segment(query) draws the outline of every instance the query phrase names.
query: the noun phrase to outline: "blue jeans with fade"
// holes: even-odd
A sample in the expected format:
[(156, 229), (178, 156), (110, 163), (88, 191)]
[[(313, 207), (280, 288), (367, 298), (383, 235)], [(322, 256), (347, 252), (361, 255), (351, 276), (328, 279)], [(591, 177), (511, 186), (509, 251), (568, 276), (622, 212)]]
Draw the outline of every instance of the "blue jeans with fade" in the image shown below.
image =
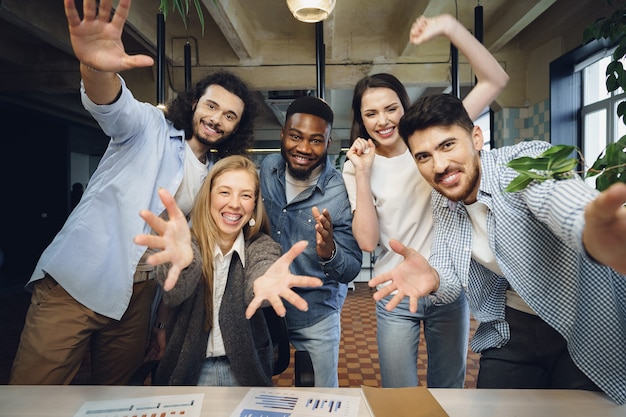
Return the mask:
[(225, 356), (218, 357), (207, 357), (202, 367), (197, 384), (199, 386), (239, 386), (239, 384), (231, 369), (229, 359)]
[(427, 370), (427, 385), (431, 388), (464, 388), (469, 332), (469, 311), (465, 294), (461, 293), (458, 299), (450, 304), (435, 306), (428, 297), (419, 299), (417, 313), (409, 312), (409, 298), (405, 297), (399, 305), (391, 312), (384, 309), (391, 299), (391, 295), (376, 302), (377, 322), (377, 338), (382, 384), (385, 388), (418, 386), (417, 364), (420, 335), (420, 325), (423, 321), (428, 361)]
[(338, 387), (338, 360), (341, 329), (340, 312), (336, 311), (327, 316), (319, 322), (309, 327), (298, 329), (289, 329), (289, 340), (296, 350), (303, 350), (309, 352), (313, 366), (315, 381), (315, 387)]

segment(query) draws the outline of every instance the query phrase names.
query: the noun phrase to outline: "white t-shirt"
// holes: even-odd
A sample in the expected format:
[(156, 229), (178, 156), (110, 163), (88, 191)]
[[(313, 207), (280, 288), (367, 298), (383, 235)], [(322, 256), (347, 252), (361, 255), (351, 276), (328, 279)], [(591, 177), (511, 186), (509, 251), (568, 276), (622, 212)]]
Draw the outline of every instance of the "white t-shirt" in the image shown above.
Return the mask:
[[(494, 254), (489, 244), (487, 229), (487, 218), (488, 210), (487, 206), (480, 202), (464, 205), (467, 211), (472, 225), (472, 258), (482, 265), (500, 276), (504, 276), (497, 262)], [(506, 294), (506, 305), (517, 310), (536, 315), (536, 312), (522, 299), (514, 288), (510, 284)]]
[[(378, 217), (380, 234), (379, 243), (381, 251), (374, 265), (374, 274), (378, 275), (392, 269), (403, 261), (403, 257), (395, 253), (389, 246), (390, 238), (396, 239), (407, 246), (416, 250), (425, 257), (429, 258), (432, 239), (431, 187), (422, 177), (408, 148), (402, 155), (389, 158), (376, 154), (371, 171), (371, 187), (374, 204)], [(356, 186), (355, 169), (351, 161), (346, 160), (343, 170), (343, 175), (352, 210), (356, 210)]]

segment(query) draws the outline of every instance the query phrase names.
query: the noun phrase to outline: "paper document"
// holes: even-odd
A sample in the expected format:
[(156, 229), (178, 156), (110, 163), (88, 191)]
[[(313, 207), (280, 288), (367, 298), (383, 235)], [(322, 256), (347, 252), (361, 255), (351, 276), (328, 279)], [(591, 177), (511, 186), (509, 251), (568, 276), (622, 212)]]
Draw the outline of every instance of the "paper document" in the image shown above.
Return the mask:
[(118, 399), (120, 400), (92, 401), (86, 402), (73, 417), (140, 417), (144, 416), (167, 417), (183, 416), (188, 417), (200, 417), (204, 394), (198, 394), (158, 396), (153, 397)]
[(357, 417), (360, 401), (360, 396), (349, 396), (302, 390), (251, 388), (230, 417), (313, 417), (318, 416), (343, 417)]

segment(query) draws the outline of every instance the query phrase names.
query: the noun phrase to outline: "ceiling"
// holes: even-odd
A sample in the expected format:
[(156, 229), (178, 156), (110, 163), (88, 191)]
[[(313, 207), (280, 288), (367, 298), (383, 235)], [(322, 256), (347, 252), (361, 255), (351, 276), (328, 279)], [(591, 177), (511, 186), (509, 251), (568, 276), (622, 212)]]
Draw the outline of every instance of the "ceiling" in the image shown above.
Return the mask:
[[(177, 12), (170, 12), (166, 23), (167, 87), (166, 100), (184, 89), (183, 48), (188, 39), (192, 50), (192, 78), (196, 80), (217, 69), (230, 69), (245, 78), (266, 102), (265, 115), (256, 135), (261, 148), (276, 146), (282, 113), (291, 95), (298, 90), (318, 91), (317, 74), (322, 64), (324, 71), (324, 96), (337, 115), (332, 136), (345, 142), (348, 138), (352, 88), (363, 75), (390, 71), (403, 81), (414, 99), (425, 93), (444, 91), (450, 84), (450, 56), (448, 40), (438, 39), (418, 47), (408, 44), (408, 29), (419, 15), (433, 16), (442, 13), (454, 14), (473, 33), (476, 1), (456, 0), (339, 0), (331, 16), (320, 26), (299, 22), (292, 17), (284, 0), (201, 0), (205, 23), (204, 34), (194, 10), (189, 15), (189, 32)], [(0, 0), (0, 102), (22, 105), (89, 125), (94, 123), (81, 107), (77, 94), (79, 78), (78, 65), (71, 49), (62, 0)], [(528, 62), (526, 58), (544, 43), (574, 29), (577, 34), (598, 15), (607, 15), (599, 0), (481, 0), (484, 24), (484, 43), (508, 71), (516, 71), (513, 62)], [(158, 0), (133, 0), (124, 36), (127, 52), (155, 55)], [(137, 98), (154, 103), (156, 99), (156, 69), (150, 68), (130, 71), (123, 74)], [(465, 90), (470, 88), (473, 76), (460, 56), (460, 81)], [(323, 28), (324, 63), (317, 61), (316, 28)], [(580, 43), (580, 38), (563, 38), (565, 51)], [(524, 77), (512, 77), (510, 84), (524, 82)], [(526, 87), (510, 87), (520, 92)], [(518, 60), (508, 62), (513, 55)]]

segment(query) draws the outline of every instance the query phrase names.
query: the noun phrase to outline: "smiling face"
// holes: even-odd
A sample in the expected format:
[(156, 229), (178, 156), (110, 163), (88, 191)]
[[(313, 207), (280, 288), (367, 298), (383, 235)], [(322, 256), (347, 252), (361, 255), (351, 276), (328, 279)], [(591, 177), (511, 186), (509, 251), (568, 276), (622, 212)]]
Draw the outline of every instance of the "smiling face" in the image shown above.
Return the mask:
[(326, 161), (327, 149), (330, 143), (330, 139), (331, 125), (322, 118), (314, 115), (303, 113), (296, 113), (290, 116), (281, 132), (281, 154), (286, 162), (289, 173), (296, 179), (304, 180), (308, 179), (312, 171)]
[(194, 138), (207, 147), (213, 147), (218, 143), (232, 134), (236, 128), (243, 114), (244, 108), (244, 103), (240, 97), (230, 92), (218, 84), (213, 84), (208, 87), (203, 95), (194, 106), (193, 122)]
[(213, 179), (210, 209), (211, 216), (217, 226), (220, 239), (220, 247), (225, 248), (230, 248), (234, 242), (242, 228), (246, 225), (254, 213), (256, 198), (256, 187), (255, 178), (248, 172), (242, 169), (226, 171)]
[(364, 126), (371, 139), (375, 141), (377, 145), (377, 153), (389, 156), (395, 156), (405, 151), (405, 146), (398, 132), (398, 124), (401, 118), (404, 114), (404, 110), (401, 101), (396, 92), (389, 88), (381, 87), (369, 88), (363, 93), (361, 100), (361, 109), (360, 111)]
[(408, 143), (410, 150), (416, 161), (419, 171), (427, 182), (440, 193), (452, 201), (461, 201), (470, 204), (476, 201), (480, 180), (480, 156), (479, 152), (482, 148), (483, 138), (481, 129), (476, 126), (470, 132), (456, 125), (444, 127), (440, 126), (430, 127), (423, 130), (417, 130), (409, 136)]

